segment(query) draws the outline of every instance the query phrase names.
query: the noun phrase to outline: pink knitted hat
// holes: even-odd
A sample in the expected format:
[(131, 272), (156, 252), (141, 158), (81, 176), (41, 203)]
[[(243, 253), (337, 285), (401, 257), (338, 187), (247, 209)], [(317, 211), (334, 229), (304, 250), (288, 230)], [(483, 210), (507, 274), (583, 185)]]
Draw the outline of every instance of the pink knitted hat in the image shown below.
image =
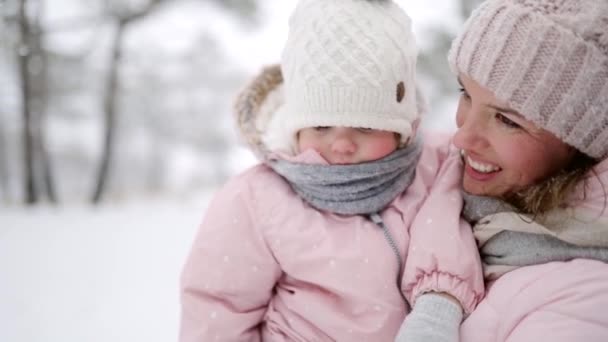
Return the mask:
[(473, 12), (465, 25), (464, 31), (453, 41), (448, 57), (451, 68), (456, 73), (466, 75), (494, 93), (496, 97), (537, 125), (552, 133), (564, 142), (596, 159), (608, 157), (608, 0), (487, 0)]

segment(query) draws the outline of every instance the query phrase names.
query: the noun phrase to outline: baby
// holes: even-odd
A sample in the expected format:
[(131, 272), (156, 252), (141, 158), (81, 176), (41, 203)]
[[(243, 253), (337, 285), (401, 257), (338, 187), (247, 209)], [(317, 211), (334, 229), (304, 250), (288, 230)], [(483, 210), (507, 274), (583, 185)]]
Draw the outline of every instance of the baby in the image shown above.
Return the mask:
[(462, 200), (459, 193), (460, 157), (448, 148), (450, 142), (441, 138), (424, 142), (416, 130), (421, 110), (415, 84), (416, 47), (408, 15), (390, 0), (301, 0), (290, 20), (289, 34), (280, 66), (266, 69), (240, 96), (237, 105), (239, 128), (261, 163), (230, 180), (211, 200), (182, 274), (180, 341), (393, 341), (403, 323), (399, 339), (410, 341), (457, 341), (463, 313), (470, 312), (484, 293), (479, 258), (470, 227), (460, 219)]

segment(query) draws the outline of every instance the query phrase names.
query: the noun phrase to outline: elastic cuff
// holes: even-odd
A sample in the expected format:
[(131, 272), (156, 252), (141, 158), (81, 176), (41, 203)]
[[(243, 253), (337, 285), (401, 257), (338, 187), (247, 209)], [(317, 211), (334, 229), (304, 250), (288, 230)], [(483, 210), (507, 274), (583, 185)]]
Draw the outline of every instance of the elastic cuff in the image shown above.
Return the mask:
[(414, 307), (419, 299), (422, 295), (431, 292), (444, 292), (456, 298), (460, 303), (466, 315), (470, 314), (475, 308), (483, 296), (483, 283), (479, 293), (469, 283), (451, 275), (446, 273), (435, 272), (430, 274), (425, 274), (418, 278), (416, 283), (408, 290), (406, 287), (406, 297)]

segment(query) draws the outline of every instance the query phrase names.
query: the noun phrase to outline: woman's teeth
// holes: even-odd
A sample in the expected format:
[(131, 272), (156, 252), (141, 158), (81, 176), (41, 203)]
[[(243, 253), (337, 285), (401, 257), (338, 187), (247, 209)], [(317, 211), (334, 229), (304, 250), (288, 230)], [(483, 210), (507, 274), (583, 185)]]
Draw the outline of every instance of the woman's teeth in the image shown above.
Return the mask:
[(468, 156), (466, 156), (467, 163), (476, 171), (483, 173), (487, 173), (499, 171), (501, 169), (498, 167), (493, 165), (481, 163), (473, 160)]

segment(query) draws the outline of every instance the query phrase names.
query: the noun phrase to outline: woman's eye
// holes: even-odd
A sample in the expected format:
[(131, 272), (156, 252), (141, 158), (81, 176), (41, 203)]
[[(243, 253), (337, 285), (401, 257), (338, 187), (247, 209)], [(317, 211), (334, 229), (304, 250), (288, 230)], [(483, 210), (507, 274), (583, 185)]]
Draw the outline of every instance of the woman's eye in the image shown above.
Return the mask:
[(499, 120), (500, 123), (510, 128), (515, 128), (517, 129), (522, 128), (521, 126), (501, 113), (497, 113), (495, 116), (497, 120)]
[(460, 87), (459, 89), (459, 93), (460, 92), (462, 97), (468, 100), (469, 98), (470, 100), (470, 97), (468, 93), (464, 87)]

